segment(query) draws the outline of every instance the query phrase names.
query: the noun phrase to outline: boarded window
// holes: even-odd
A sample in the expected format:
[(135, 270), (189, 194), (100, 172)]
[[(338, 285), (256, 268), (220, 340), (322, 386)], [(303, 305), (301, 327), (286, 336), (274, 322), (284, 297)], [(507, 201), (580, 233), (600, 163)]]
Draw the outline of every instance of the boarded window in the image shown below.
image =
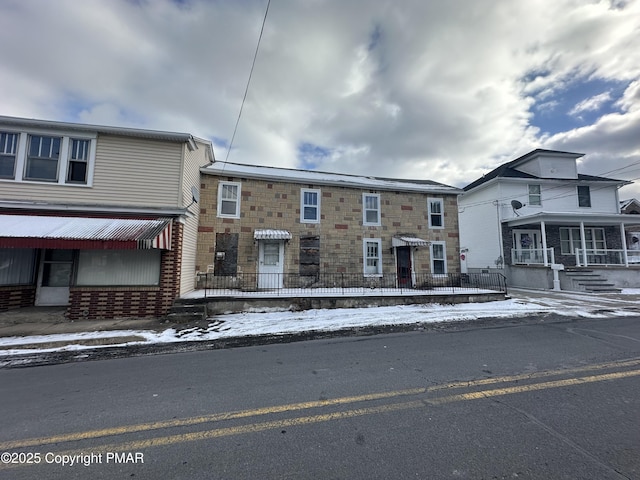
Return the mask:
[(319, 274), (320, 268), (320, 240), (318, 236), (307, 236), (300, 238), (300, 249), (299, 272), (300, 276), (314, 276)]
[(238, 251), (238, 244), (239, 234), (235, 233), (217, 233), (214, 258), (214, 274), (217, 276), (223, 276), (236, 275), (237, 271)]

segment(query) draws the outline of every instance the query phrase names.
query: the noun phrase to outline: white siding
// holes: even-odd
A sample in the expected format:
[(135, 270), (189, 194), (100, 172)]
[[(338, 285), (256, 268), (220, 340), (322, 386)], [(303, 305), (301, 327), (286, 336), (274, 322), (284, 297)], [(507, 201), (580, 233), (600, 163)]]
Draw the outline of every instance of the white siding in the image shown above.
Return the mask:
[(39, 201), (51, 203), (120, 205), (135, 206), (178, 206), (180, 184), (175, 179), (179, 179), (182, 143), (106, 135), (98, 135), (95, 168), (92, 187), (40, 183), (0, 182), (0, 199)]
[[(195, 202), (189, 209), (194, 215), (187, 218), (184, 225), (181, 267), (180, 295), (183, 295), (195, 289), (196, 258), (197, 246), (198, 228), (200, 213), (200, 205)], [(183, 207), (187, 207), (192, 201), (192, 186), (195, 186), (200, 192), (200, 168), (208, 163), (207, 150), (208, 146), (202, 144), (198, 144), (198, 150), (190, 151), (185, 144), (184, 151), (184, 166), (182, 174), (181, 199)]]
[(467, 269), (476, 269), (496, 268), (496, 260), (502, 255), (501, 248), (501, 235), (497, 207), (493, 202), (500, 197), (500, 189), (497, 184), (476, 192), (466, 193), (458, 197), (459, 213), (460, 248), (466, 248)]
[(575, 158), (565, 158), (554, 156), (548, 156), (540, 155), (525, 163), (516, 167), (517, 170), (543, 178), (552, 178), (577, 179), (577, 170)]

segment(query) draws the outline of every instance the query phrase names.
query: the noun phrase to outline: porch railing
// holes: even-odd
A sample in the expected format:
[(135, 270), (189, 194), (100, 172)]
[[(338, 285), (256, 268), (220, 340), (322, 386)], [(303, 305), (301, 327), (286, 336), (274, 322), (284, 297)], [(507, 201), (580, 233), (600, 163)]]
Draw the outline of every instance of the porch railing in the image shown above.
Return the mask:
[(507, 292), (506, 278), (500, 273), (438, 274), (415, 274), (415, 284), (409, 278), (399, 278), (395, 275), (386, 275), (366, 278), (363, 274), (349, 273), (321, 273), (316, 275), (304, 276), (295, 273), (271, 274), (267, 273), (259, 274), (216, 275), (212, 273), (198, 273), (197, 278), (197, 288), (202, 290), (205, 297), (236, 296), (328, 296), (373, 295), (394, 295), (459, 293)]
[[(616, 266), (636, 265), (640, 264), (640, 251), (636, 250), (627, 250), (626, 261), (625, 260), (625, 249), (575, 249), (576, 266), (603, 266), (607, 265)], [(586, 260), (585, 257), (585, 251), (586, 253)]]
[(547, 258), (545, 263), (544, 253), (544, 249), (512, 249), (511, 253), (512, 255), (512, 264), (525, 264), (548, 265), (555, 263), (554, 248), (547, 248)]

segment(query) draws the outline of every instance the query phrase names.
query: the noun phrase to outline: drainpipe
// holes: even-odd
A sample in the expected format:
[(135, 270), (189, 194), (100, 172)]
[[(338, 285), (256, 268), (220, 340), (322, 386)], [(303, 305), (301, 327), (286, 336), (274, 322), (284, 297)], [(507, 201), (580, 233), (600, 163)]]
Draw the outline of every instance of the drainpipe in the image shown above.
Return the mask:
[(506, 263), (504, 255), (503, 242), (503, 237), (501, 221), (500, 216), (500, 203), (497, 199), (495, 202), (496, 207), (497, 221), (498, 224), (499, 254), (502, 259), (503, 270)]

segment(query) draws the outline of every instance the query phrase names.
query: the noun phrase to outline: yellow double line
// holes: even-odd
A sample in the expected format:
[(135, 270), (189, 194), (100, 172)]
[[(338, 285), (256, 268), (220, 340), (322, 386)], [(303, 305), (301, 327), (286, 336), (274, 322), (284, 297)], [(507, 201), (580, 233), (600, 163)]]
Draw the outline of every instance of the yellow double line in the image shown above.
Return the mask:
[[(566, 378), (491, 389), (482, 389), (475, 391), (415, 400), (347, 410), (315, 415), (297, 417), (208, 430), (86, 448), (82, 450), (58, 452), (62, 455), (76, 455), (90, 450), (95, 452), (106, 451), (110, 452), (139, 451), (151, 447), (203, 440), (330, 421), (444, 404), (555, 388), (566, 387), (639, 376), (640, 370), (619, 370), (640, 365), (640, 358), (626, 361), (605, 363), (572, 369), (556, 370), (451, 383), (423, 388), (417, 388), (282, 405), (164, 421), (154, 422), (52, 436), (4, 442), (0, 442), (0, 451), (4, 451), (120, 435), (138, 432), (180, 427), (281, 413), (293, 412), (318, 408), (382, 400), (464, 388), (472, 389), (489, 385), (535, 380), (562, 375)], [(612, 369), (619, 371), (598, 374), (592, 372)], [(587, 371), (593, 374), (579, 376)], [(0, 470), (8, 466), (0, 464)]]

